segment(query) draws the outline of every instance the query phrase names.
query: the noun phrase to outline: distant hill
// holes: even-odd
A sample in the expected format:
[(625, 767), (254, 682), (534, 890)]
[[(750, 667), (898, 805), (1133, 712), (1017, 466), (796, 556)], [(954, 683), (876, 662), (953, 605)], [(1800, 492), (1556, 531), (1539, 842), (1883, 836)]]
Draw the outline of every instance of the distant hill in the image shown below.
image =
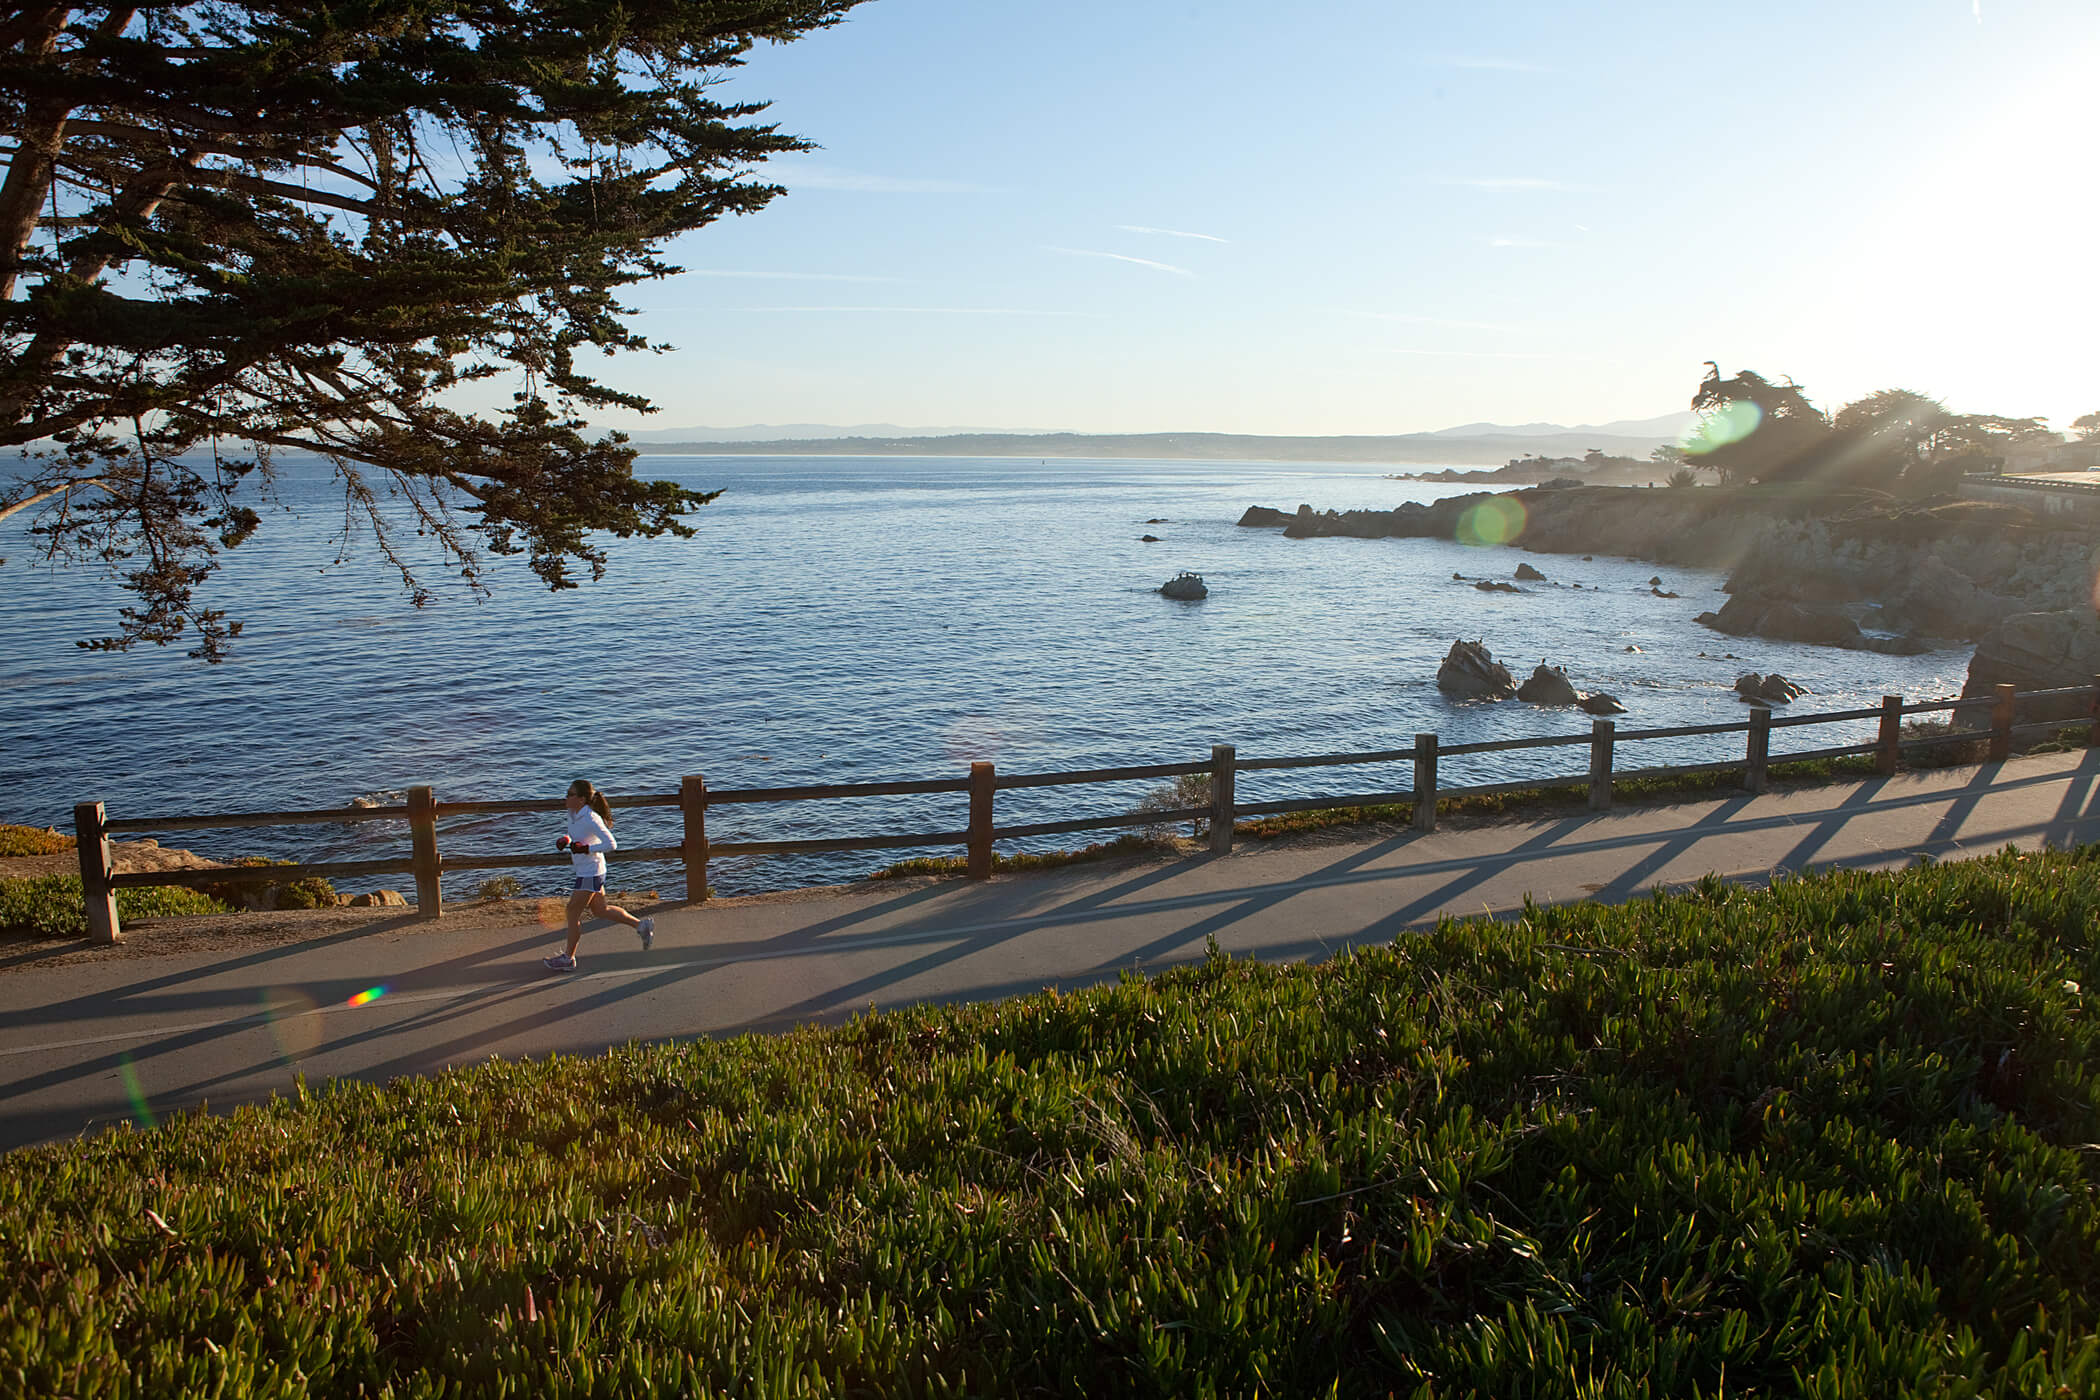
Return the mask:
[(1141, 434), (1013, 433), (974, 432), (937, 435), (867, 435), (781, 439), (653, 441), (638, 444), (647, 455), (859, 455), (1307, 461), (1498, 466), (1518, 456), (1579, 457), (1592, 448), (1617, 456), (1646, 457), (1655, 447), (1674, 440), (1678, 429), (1627, 434), (1539, 425), (1544, 431), (1505, 428), (1469, 434), (1422, 433), (1387, 436), (1272, 436), (1190, 432)]
[(908, 427), (887, 423), (876, 423), (845, 426), (821, 424), (759, 424), (727, 428), (696, 427), (626, 431), (630, 439), (637, 443), (751, 443), (789, 440), (810, 441), (849, 437), (900, 438), (992, 433), (1007, 435), (1030, 435), (1033, 431), (964, 426)]

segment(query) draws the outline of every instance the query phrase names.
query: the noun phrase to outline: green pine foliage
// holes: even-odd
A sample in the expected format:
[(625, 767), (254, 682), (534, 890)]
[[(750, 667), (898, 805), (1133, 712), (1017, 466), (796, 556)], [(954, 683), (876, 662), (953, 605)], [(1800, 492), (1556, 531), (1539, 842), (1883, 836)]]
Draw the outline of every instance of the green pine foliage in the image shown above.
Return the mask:
[(2088, 851), (1796, 880), (1756, 893), (1718, 883), (1621, 907), (1532, 908), (1512, 924), (1469, 922), (1308, 967), (1224, 960), (1072, 994), (878, 1015), (838, 1028), (481, 1068), (323, 1094), (9, 1155), (0, 1169), (0, 1373), (12, 1393), (73, 1396), (242, 1394), (595, 1396), (1058, 1393), (1617, 1397), (1774, 1394), (1845, 1397), (2090, 1395), (2100, 1386), (2099, 1034), (2083, 997), (2099, 982), (2100, 856)]

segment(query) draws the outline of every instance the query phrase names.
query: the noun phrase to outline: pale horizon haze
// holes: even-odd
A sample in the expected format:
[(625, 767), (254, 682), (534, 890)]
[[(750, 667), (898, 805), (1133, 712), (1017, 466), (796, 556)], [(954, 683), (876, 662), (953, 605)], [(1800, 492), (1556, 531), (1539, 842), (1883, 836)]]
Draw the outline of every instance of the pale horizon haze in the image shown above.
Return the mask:
[(1960, 410), (2068, 420), (2099, 408), (2099, 132), (2100, 10), (2089, 0), (1851, 0), (1840, 6), (1770, 3), (1739, 24), (1680, 5), (1326, 3), (1295, 12), (1252, 3), (1020, 6), (937, 0), (871, 0), (835, 29), (757, 52), (718, 94), (773, 102), (765, 118), (824, 147), (761, 169), (790, 192), (756, 215), (726, 220), (672, 245), (684, 275), (632, 290), (639, 328), (675, 352), (594, 362), (607, 381), (649, 394), (663, 412), (601, 420), (625, 428), (875, 422), (1108, 432), (1406, 433), (1473, 421), (1595, 423), (1684, 409), (1708, 360), (1794, 379), (1826, 410), (1882, 387), (1916, 388)]

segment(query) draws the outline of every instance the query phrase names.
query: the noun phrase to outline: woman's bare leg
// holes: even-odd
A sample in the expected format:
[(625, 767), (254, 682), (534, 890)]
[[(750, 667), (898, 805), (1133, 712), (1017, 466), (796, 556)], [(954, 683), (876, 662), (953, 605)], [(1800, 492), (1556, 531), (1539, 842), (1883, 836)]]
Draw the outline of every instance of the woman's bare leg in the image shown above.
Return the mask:
[(579, 890), (571, 893), (566, 905), (567, 927), (567, 955), (573, 959), (580, 942), (581, 930), (580, 915), (594, 900), (603, 903), (603, 895)]
[(620, 907), (610, 905), (602, 891), (590, 892), (589, 905), (593, 913), (631, 927), (638, 927), (642, 920)]

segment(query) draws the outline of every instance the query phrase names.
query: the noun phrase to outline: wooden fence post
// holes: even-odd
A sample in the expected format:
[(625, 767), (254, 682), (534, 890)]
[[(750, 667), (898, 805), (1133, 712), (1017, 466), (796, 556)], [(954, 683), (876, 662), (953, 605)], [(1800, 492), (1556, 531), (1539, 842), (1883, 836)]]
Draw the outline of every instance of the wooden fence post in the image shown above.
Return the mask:
[(436, 843), (436, 803), (433, 790), (430, 786), (414, 786), (409, 789), (407, 806), (411, 832), (413, 872), (416, 886), (418, 918), (425, 920), (435, 920), (443, 915), (440, 877), (441, 863)]
[(1747, 739), (1745, 771), (1743, 785), (1745, 790), (1753, 794), (1762, 794), (1768, 787), (1769, 740), (1771, 716), (1769, 709), (1759, 706), (1752, 709)]
[(705, 819), (707, 791), (703, 775), (692, 775), (681, 778), (680, 805), (683, 821), (682, 849), (685, 868), (687, 902), (705, 901), (709, 894), (707, 865), (709, 858)]
[(1210, 777), (1212, 810), (1210, 820), (1209, 844), (1212, 854), (1227, 854), (1233, 847), (1236, 767), (1236, 747), (1228, 744), (1214, 744), (1212, 751), (1212, 763)]
[(1591, 811), (1609, 811), (1613, 800), (1612, 783), (1616, 722), (1606, 719), (1593, 720), (1590, 754), (1588, 805)]
[(1988, 747), (1987, 762), (2002, 762), (2010, 757), (2015, 707), (2015, 687), (2010, 684), (1998, 684), (1993, 687), (1994, 701), (1991, 712), (1992, 732)]
[(2088, 738), (2088, 746), (2100, 746), (2100, 674), (2096, 674), (2092, 679), (2092, 696), (2089, 702), (2089, 708), (2093, 717), (2091, 729)]
[(995, 792), (995, 765), (990, 762), (972, 762), (969, 776), (969, 812), (967, 842), (967, 878), (974, 880), (988, 880), (992, 874), (993, 840), (993, 803)]
[(1882, 699), (1881, 712), (1875, 757), (1876, 772), (1884, 776), (1893, 775), (1898, 769), (1900, 756), (1901, 717), (1902, 696), (1886, 695)]
[(1420, 832), (1432, 832), (1436, 828), (1438, 736), (1433, 733), (1418, 733), (1415, 737), (1413, 827)]
[(87, 932), (90, 941), (103, 944), (121, 943), (121, 929), (113, 890), (110, 885), (112, 859), (105, 823), (106, 814), (103, 802), (76, 804), (75, 819), (77, 852), (82, 880)]

